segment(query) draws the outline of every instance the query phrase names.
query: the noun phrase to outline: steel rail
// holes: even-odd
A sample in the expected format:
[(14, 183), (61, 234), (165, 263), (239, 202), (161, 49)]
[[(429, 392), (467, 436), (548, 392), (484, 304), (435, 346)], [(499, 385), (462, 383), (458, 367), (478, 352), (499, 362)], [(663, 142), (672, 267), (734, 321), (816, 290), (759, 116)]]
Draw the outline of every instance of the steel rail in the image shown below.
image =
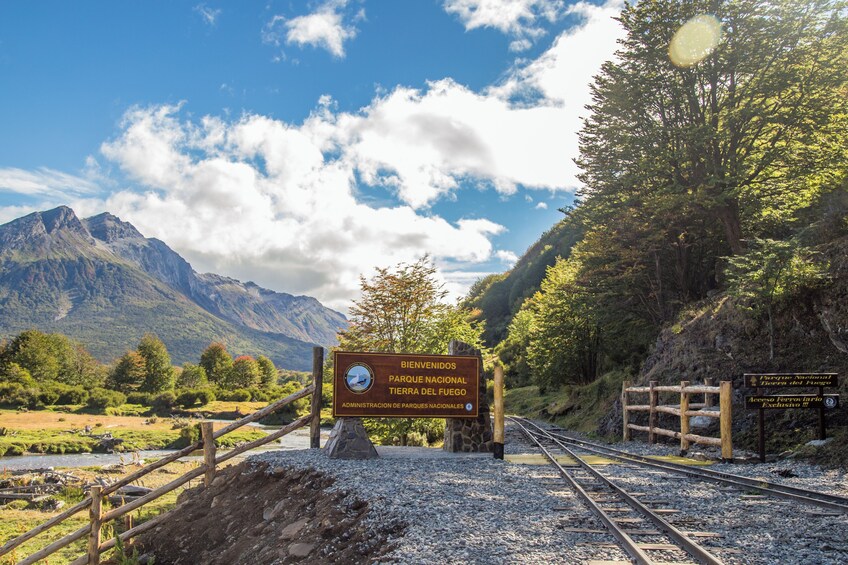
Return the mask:
[(528, 429), (516, 421), (516, 422), (535, 443), (547, 453), (545, 449), (534, 435), (540, 435), (553, 442), (579, 464), (581, 468), (619, 495), (626, 503), (652, 523), (665, 535), (679, 546), (700, 563), (706, 565), (723, 565), (722, 561), (694, 541), (685, 534), (609, 479), (590, 465), (562, 442), (546, 432), (540, 433)]
[[(530, 421), (521, 419), (530, 425), (565, 442), (590, 452), (629, 463), (681, 474), (709, 481), (731, 485), (743, 489), (751, 489), (765, 495), (796, 501), (848, 514), (848, 498), (791, 486), (708, 469), (694, 468), (671, 462), (664, 462), (579, 439), (573, 438), (547, 430)], [(510, 417), (514, 422), (517, 418)]]
[(650, 565), (654, 563), (646, 553), (631, 536), (626, 533), (601, 507), (557, 461), (555, 457), (549, 452), (533, 434), (518, 422), (516, 423), (543, 453), (546, 457), (558, 470), (562, 476), (590, 509), (601, 521), (619, 542), (626, 553), (640, 565)]

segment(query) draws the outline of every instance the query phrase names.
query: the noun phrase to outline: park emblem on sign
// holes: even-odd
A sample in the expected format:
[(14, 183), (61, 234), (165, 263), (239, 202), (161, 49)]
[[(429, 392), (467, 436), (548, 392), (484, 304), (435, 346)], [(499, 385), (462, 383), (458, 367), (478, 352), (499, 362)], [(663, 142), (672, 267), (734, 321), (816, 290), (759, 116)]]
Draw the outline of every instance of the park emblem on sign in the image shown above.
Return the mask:
[(429, 417), (462, 418), (477, 417), (479, 412), (479, 358), (475, 356), (461, 356), (334, 352), (333, 417)]

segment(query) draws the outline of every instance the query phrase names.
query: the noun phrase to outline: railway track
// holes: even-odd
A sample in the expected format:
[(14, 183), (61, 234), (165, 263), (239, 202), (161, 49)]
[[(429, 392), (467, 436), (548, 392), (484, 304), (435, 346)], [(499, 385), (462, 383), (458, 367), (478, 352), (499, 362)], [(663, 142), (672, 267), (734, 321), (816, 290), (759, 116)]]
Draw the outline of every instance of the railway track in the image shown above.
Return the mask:
[(512, 421), (540, 434), (546, 434), (569, 446), (576, 447), (587, 452), (602, 456), (628, 464), (651, 468), (708, 481), (737, 487), (746, 491), (754, 491), (761, 495), (785, 499), (842, 513), (848, 514), (848, 498), (782, 484), (755, 479), (729, 473), (700, 468), (695, 468), (670, 462), (666, 462), (637, 455), (599, 444), (566, 436), (553, 430), (547, 430), (526, 419), (510, 417)]
[[(510, 418), (540, 450), (582, 500), (615, 538), (629, 557), (639, 564), (678, 563), (690, 562), (689, 557), (704, 565), (722, 565), (722, 561), (696, 542), (688, 535), (664, 519), (659, 512), (640, 501), (590, 465), (564, 442), (531, 422), (518, 418)], [(557, 454), (568, 455), (578, 464), (578, 468), (565, 468), (557, 460)], [(638, 542), (635, 537), (651, 536), (652, 543)]]

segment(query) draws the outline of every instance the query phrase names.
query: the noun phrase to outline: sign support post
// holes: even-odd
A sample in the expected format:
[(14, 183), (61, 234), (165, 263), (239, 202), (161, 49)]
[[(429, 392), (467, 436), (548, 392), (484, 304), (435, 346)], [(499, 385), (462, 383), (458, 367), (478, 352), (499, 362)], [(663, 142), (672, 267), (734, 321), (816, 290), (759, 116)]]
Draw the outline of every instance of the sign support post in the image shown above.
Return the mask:
[(502, 366), (496, 365), (494, 369), (494, 439), (493, 450), (494, 458), (499, 459), (504, 459), (504, 412), (503, 389), (504, 374)]

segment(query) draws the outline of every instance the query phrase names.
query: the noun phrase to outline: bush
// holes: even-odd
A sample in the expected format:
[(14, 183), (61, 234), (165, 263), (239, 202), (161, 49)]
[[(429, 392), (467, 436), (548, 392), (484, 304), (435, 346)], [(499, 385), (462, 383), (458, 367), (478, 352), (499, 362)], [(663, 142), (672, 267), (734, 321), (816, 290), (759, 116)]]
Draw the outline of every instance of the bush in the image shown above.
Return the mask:
[(249, 391), (251, 396), (251, 401), (262, 402), (268, 402), (273, 398), (268, 392), (256, 387), (252, 387)]
[(251, 397), (251, 392), (247, 389), (234, 389), (236, 390), (226, 391), (222, 392), (221, 397), (220, 395), (221, 400), (230, 401), (243, 402), (250, 401)]
[(97, 410), (103, 410), (109, 407), (118, 407), (122, 405), (126, 402), (126, 397), (124, 394), (117, 391), (101, 388), (96, 388), (91, 391), (86, 405), (90, 408)]
[(70, 404), (74, 405), (86, 403), (89, 397), (89, 392), (82, 386), (59, 385), (59, 393), (60, 395), (57, 404)]
[(136, 404), (146, 406), (151, 406), (154, 398), (153, 394), (144, 392), (132, 392), (127, 394), (127, 403), (132, 404)]
[(197, 391), (191, 390), (184, 390), (177, 395), (175, 400), (176, 404), (183, 408), (191, 408), (196, 404), (197, 400)]
[(215, 392), (211, 389), (201, 389), (196, 391), (197, 401), (202, 407), (216, 400)]
[(55, 387), (46, 384), (38, 390), (37, 396), (38, 402), (44, 405), (47, 406), (55, 405), (60, 397), (60, 393), (56, 389)]
[(171, 413), (176, 404), (176, 396), (171, 392), (165, 392), (156, 396), (153, 400), (151, 406), (153, 413), (161, 415), (166, 415)]

